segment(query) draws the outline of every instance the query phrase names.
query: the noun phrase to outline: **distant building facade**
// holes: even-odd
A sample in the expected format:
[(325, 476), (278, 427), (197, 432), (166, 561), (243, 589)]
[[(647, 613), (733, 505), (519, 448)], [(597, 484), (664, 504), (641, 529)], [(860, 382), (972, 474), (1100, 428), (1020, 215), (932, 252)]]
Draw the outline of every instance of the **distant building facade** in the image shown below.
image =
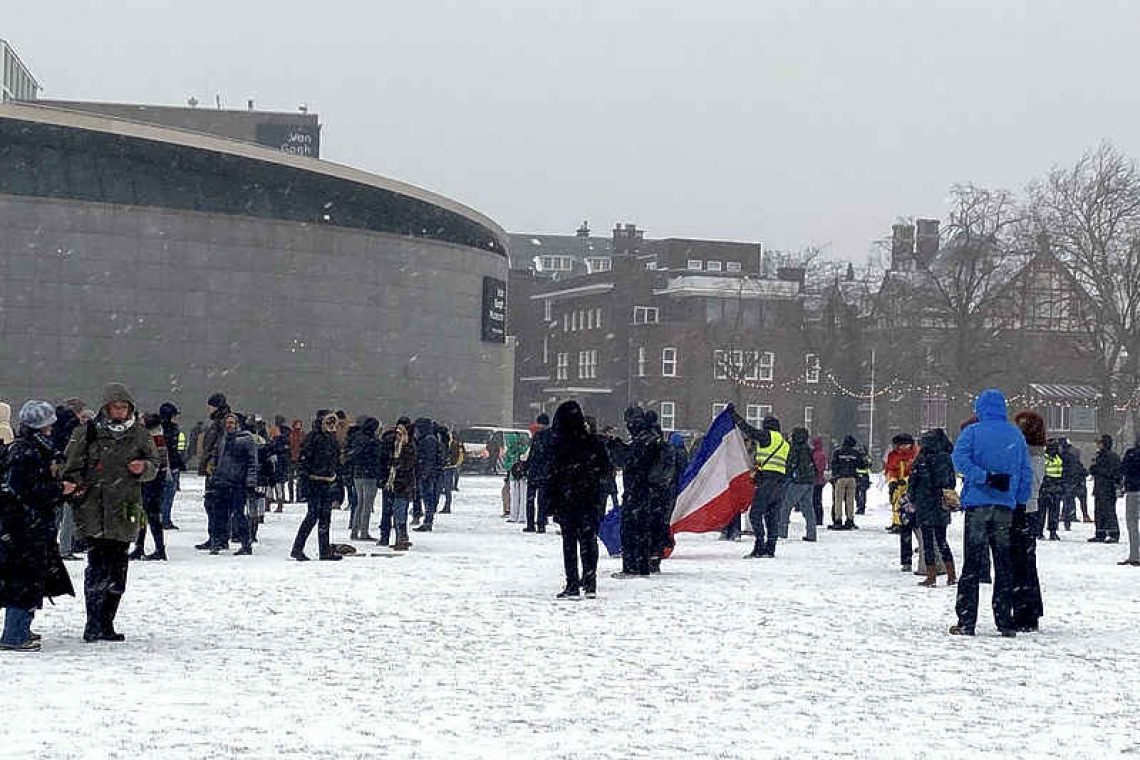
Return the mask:
[(7, 41), (0, 39), (0, 102), (12, 100), (35, 100), (41, 88), (37, 81)]

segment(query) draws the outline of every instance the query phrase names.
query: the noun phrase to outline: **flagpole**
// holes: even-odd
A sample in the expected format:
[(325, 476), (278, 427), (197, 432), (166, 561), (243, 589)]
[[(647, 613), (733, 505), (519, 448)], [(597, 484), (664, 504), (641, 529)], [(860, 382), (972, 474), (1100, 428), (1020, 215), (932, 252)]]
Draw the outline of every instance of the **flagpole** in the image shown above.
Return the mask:
[(870, 411), (869, 430), (868, 451), (870, 456), (874, 457), (873, 450), (874, 417), (875, 415), (875, 369), (876, 353), (875, 348), (871, 348), (871, 354), (870, 377)]

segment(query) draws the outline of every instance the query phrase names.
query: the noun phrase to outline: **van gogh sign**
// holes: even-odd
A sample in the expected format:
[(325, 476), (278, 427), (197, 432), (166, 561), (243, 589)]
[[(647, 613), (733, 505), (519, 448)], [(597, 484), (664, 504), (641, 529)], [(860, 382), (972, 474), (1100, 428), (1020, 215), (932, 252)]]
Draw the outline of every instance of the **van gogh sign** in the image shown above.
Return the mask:
[(290, 154), (319, 158), (319, 127), (307, 124), (291, 124), (263, 123), (256, 126), (256, 140), (258, 144), (277, 149)]
[(502, 280), (490, 277), (483, 277), (482, 319), (482, 341), (504, 343), (506, 334), (505, 324), (506, 314), (506, 283)]

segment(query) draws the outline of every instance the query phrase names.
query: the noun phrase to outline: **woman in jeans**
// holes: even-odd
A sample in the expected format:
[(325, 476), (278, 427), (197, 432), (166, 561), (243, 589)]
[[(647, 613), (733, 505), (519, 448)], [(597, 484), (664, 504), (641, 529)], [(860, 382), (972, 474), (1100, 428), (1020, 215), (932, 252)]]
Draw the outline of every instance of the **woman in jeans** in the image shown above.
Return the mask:
[(908, 494), (915, 508), (915, 519), (921, 532), (926, 570), (925, 578), (918, 585), (934, 587), (937, 580), (937, 549), (946, 568), (948, 585), (956, 584), (957, 578), (953, 555), (946, 539), (946, 533), (950, 520), (950, 514), (943, 504), (943, 489), (952, 489), (957, 485), (951, 455), (953, 448), (943, 429), (935, 429), (924, 434), (921, 440), (921, 448), (913, 463), (907, 484)]
[(348, 454), (348, 463), (358, 497), (358, 505), (352, 515), (351, 526), (351, 540), (375, 541), (368, 531), (376, 497), (380, 460), (380, 441), (377, 435), (379, 428), (379, 421), (371, 417), (365, 417), (360, 424), (360, 429), (350, 442)]

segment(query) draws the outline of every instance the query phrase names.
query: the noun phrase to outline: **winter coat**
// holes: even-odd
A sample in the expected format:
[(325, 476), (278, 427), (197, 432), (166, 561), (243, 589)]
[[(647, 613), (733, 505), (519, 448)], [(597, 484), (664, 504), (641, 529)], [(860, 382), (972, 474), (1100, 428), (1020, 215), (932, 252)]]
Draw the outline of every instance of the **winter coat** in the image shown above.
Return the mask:
[(674, 432), (669, 435), (668, 441), (669, 445), (673, 447), (675, 469), (674, 488), (675, 495), (679, 492), (681, 480), (691, 461), (689, 454), (685, 447), (683, 437), (678, 432)]
[(528, 449), (528, 442), (521, 434), (511, 433), (504, 434), (505, 442), (505, 448), (503, 456), (502, 465), (503, 469), (509, 472), (514, 466), (526, 453)]
[(383, 490), (393, 496), (411, 499), (415, 497), (417, 482), (417, 455), (415, 443), (408, 431), (401, 427), (393, 427), (385, 431), (380, 438), (378, 481)]
[(826, 473), (828, 466), (828, 459), (823, 447), (823, 443), (821, 437), (815, 437), (811, 438), (812, 456), (817, 472), (817, 476), (815, 481), (815, 485), (824, 485), (826, 481)]
[(1079, 451), (1067, 443), (1062, 448), (1060, 454), (1063, 463), (1062, 480), (1067, 490), (1085, 489), (1088, 471), (1081, 461)]
[(1121, 475), (1120, 471), (1121, 461), (1119, 457), (1112, 449), (1113, 442), (1110, 436), (1106, 435), (1101, 439), (1104, 443), (1104, 448), (1099, 451), (1089, 469), (1089, 474), (1093, 477), (1094, 485), (1093, 496), (1115, 496), (1120, 483)]
[(851, 436), (845, 436), (842, 446), (834, 451), (831, 460), (831, 479), (850, 478), (857, 478), (859, 469), (866, 466), (866, 459), (858, 447), (857, 441)]
[[(83, 539), (102, 539), (129, 542), (135, 539), (143, 520), (141, 484), (153, 480), (158, 472), (159, 458), (150, 434), (134, 417), (134, 402), (126, 388), (119, 384), (109, 384), (105, 390), (102, 411), (97, 419), (76, 429), (68, 446), (63, 479), (76, 483), (77, 503), (73, 504), (76, 534)], [(115, 401), (126, 401), (132, 412), (125, 423), (113, 423), (106, 415), (106, 406)], [(133, 460), (142, 460), (146, 463), (140, 475), (131, 474), (127, 466)]]
[(790, 450), (787, 462), (786, 472), (792, 483), (803, 485), (814, 485), (818, 475), (815, 459), (808, 443), (809, 434), (805, 428), (797, 427), (792, 430)]
[(340, 468), (340, 447), (335, 434), (318, 429), (312, 431), (306, 435), (301, 449), (298, 469), (304, 478), (327, 482), (331, 482), (338, 476)]
[(302, 425), (296, 424), (300, 421), (295, 421), (293, 427), (290, 428), (288, 442), (290, 453), (290, 459), (291, 463), (295, 464), (300, 461), (301, 451), (305, 436)]
[(253, 489), (258, 486), (258, 462), (257, 443), (253, 435), (247, 431), (240, 430), (227, 432), (219, 441), (216, 458), (216, 466), (212, 475), (207, 482), (207, 488), (244, 488)]
[(54, 450), (58, 453), (63, 453), (76, 427), (80, 425), (80, 420), (74, 411), (64, 406), (56, 406), (56, 421), (52, 427), (51, 439)]
[(379, 422), (373, 418), (365, 418), (355, 436), (350, 440), (347, 457), (351, 475), (354, 479), (379, 479), (380, 473), (380, 441), (377, 435)]
[(549, 427), (536, 431), (531, 440), (530, 448), (527, 460), (527, 480), (531, 487), (543, 487), (547, 479), (550, 465), (550, 450), (553, 434)]
[(292, 454), (290, 444), (291, 430), (285, 426), (278, 426), (277, 435), (273, 437), (269, 444), (273, 459), (273, 484), (283, 484), (288, 482), (290, 465), (292, 461)]
[(956, 479), (951, 453), (953, 448), (943, 431), (939, 429), (925, 433), (921, 440), (921, 447), (909, 472), (908, 493), (915, 508), (916, 521), (921, 528), (947, 525), (950, 521), (950, 512), (943, 507), (943, 489), (955, 489)]
[(50, 439), (35, 431), (25, 429), (7, 451), (7, 477), (2, 485), (8, 492), (0, 495), (0, 606), (34, 610), (41, 607), (43, 598), (75, 594), (69, 576), (62, 562), (56, 541), (55, 507), (63, 501), (62, 489), (51, 471), (56, 454)]
[(671, 449), (656, 431), (647, 427), (636, 427), (630, 431), (633, 437), (629, 447), (623, 478), (624, 488), (623, 507), (635, 511), (651, 510), (660, 506), (660, 495), (672, 487), (675, 468)]
[(462, 465), (465, 459), (465, 450), (463, 444), (456, 435), (449, 436), (447, 464), (447, 468), (457, 468)]
[(186, 467), (186, 462), (182, 452), (178, 449), (181, 433), (179, 425), (168, 419), (162, 420), (162, 433), (166, 444), (169, 460), (169, 468), (172, 473), (185, 471)]
[[(912, 447), (908, 449), (894, 448), (888, 453), (885, 465), (884, 472), (888, 481), (905, 481), (909, 476), (910, 471), (918, 452)], [(836, 477), (833, 470), (832, 476)]]
[(9, 444), (13, 442), (14, 438), (14, 433), (10, 423), (11, 421), (11, 409), (10, 405), (4, 402), (0, 402), (0, 445)]
[(545, 493), (548, 513), (564, 528), (591, 526), (596, 527), (602, 515), (604, 501), (600, 499), (601, 483), (611, 466), (605, 442), (601, 437), (590, 433), (580, 406), (575, 401), (566, 401), (556, 409), (551, 429), (549, 470)]
[[(953, 451), (953, 462), (956, 469), (963, 477), (963, 488), (961, 502), (963, 509), (992, 505), (1010, 508), (1027, 503), (1032, 493), (1033, 472), (1025, 439), (1020, 429), (1008, 420), (1006, 400), (1000, 391), (992, 389), (983, 392), (975, 402), (975, 411), (980, 421), (962, 430)], [(988, 474), (1004, 474), (1009, 476), (1009, 489), (1002, 491), (986, 484)]]
[(426, 418), (421, 418), (415, 421), (415, 445), (417, 478), (436, 481), (442, 475), (445, 459), (445, 453), (442, 445), (434, 432), (434, 426), (431, 420)]
[(225, 420), (231, 413), (229, 406), (223, 406), (211, 414), (209, 423), (202, 433), (200, 441), (200, 455), (198, 465), (198, 475), (208, 477), (216, 466), (217, 447), (221, 439), (225, 434)]
[(1125, 491), (1131, 493), (1140, 492), (1140, 438), (1139, 436), (1135, 446), (1126, 452), (1121, 463), (1120, 472), (1124, 482), (1124, 487)]

